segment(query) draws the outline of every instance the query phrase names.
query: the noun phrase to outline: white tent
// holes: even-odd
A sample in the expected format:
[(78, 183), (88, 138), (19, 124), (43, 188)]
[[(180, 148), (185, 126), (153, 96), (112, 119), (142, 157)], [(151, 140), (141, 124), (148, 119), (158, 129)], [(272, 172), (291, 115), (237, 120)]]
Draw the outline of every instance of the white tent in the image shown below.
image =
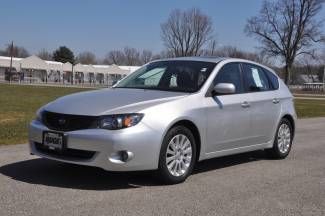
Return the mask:
[(84, 74), (85, 70), (85, 66), (79, 63), (75, 65), (74, 64), (73, 71), (76, 72), (83, 72)]
[(28, 69), (39, 70), (43, 70), (47, 71), (48, 69), (48, 65), (45, 61), (34, 55), (23, 59), (20, 61), (21, 67), (21, 69)]
[(47, 82), (48, 75), (49, 71), (48, 68), (49, 68), (47, 63), (43, 60), (38, 57), (33, 55), (33, 56), (28, 57), (23, 59), (20, 61), (21, 71), (22, 72), (25, 74), (25, 79), (29, 78), (30, 82)]
[[(112, 81), (116, 81), (129, 74), (140, 67), (134, 66), (128, 66), (106, 65), (90, 65), (78, 64), (74, 66), (70, 62), (65, 63), (54, 61), (47, 61), (43, 60), (36, 56), (31, 56), (26, 58), (12, 58), (12, 63), (13, 71), (23, 72), (26, 77), (32, 81), (40, 81), (45, 82), (49, 81), (49, 82), (53, 81), (57, 82), (61, 80), (71, 82), (75, 79), (83, 81), (88, 78), (88, 81), (94, 82), (98, 82), (102, 83), (104, 82), (108, 84)], [(0, 75), (2, 80), (5, 76), (6, 72), (10, 66), (10, 57), (0, 56)]]
[(122, 69), (118, 66), (114, 64), (109, 67), (107, 72), (110, 74), (125, 75), (127, 75), (131, 72), (128, 70), (124, 70)]
[[(1, 67), (4, 68), (9, 68), (10, 66), (10, 57), (2, 56), (0, 56), (0, 69)], [(12, 66), (14, 69), (15, 67), (17, 71), (20, 71), (20, 64), (21, 58), (13, 58), (12, 61)]]
[(63, 67), (63, 71), (70, 72), (72, 72), (72, 64), (70, 62), (66, 62), (65, 64), (64, 62), (62, 69)]
[(44, 61), (48, 64), (48, 68), (49, 70), (58, 71), (62, 72), (63, 64), (64, 63), (53, 61)]
[(84, 69), (84, 72), (87, 73), (96, 73), (97, 72), (95, 68), (94, 69), (93, 65), (83, 65)]
[(131, 73), (132, 73), (141, 67), (139, 66), (117, 66), (120, 68), (124, 70), (129, 70), (130, 72)]
[(108, 75), (108, 68), (111, 66), (107, 65), (94, 65), (92, 66), (95, 72), (98, 73), (102, 73), (106, 75), (107, 73)]

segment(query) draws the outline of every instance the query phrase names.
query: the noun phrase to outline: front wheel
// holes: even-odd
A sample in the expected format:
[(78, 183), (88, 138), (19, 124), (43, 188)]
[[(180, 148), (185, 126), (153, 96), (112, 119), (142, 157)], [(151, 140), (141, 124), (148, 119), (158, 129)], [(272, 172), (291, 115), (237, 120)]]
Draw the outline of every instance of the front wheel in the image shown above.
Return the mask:
[(196, 146), (194, 137), (191, 131), (187, 128), (183, 126), (176, 126), (169, 130), (166, 135), (163, 141), (160, 154), (159, 163), (159, 175), (164, 182), (170, 184), (174, 184), (182, 182), (190, 175), (193, 169), (196, 159)]
[(286, 158), (288, 155), (290, 151), (292, 146), (293, 132), (293, 128), (289, 120), (288, 120), (284, 118), (280, 122), (277, 129), (274, 141), (273, 148), (271, 149), (267, 149), (266, 151), (269, 156), (273, 158), (280, 159)]

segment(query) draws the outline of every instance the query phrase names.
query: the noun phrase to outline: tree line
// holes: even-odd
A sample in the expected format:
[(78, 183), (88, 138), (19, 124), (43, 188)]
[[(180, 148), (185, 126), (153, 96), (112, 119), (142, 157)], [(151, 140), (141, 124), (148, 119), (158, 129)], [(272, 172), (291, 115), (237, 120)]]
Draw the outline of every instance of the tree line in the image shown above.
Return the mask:
[[(272, 66), (276, 62), (284, 64), (283, 76), (286, 83), (288, 84), (294, 79), (291, 75), (294, 64), (306, 66), (306, 64), (325, 64), (325, 36), (322, 28), (324, 20), (319, 20), (318, 16), (321, 10), (325, 0), (264, 0), (261, 8), (257, 15), (251, 17), (247, 21), (244, 31), (247, 36), (256, 38), (260, 45), (257, 52), (248, 52), (233, 46), (219, 46), (215, 36), (216, 34), (211, 17), (203, 13), (200, 9), (196, 8), (185, 10), (181, 10), (177, 9), (171, 12), (166, 21), (161, 24), (161, 38), (164, 45), (164, 50), (158, 53), (154, 53), (149, 50), (141, 50), (127, 46), (121, 49), (112, 50), (107, 53), (104, 58), (100, 59), (93, 53), (88, 51), (80, 53), (75, 56), (73, 52), (68, 48), (63, 46), (52, 52), (43, 49), (36, 55), (45, 60), (54, 60), (63, 62), (91, 64), (141, 65), (156, 59), (185, 56), (235, 57), (251, 60)], [(2, 52), (0, 49), (0, 55), (11, 55), (17, 57), (25, 57), (30, 54), (24, 47), (8, 45)], [(323, 45), (323, 50), (318, 48)]]
[[(62, 62), (69, 62), (73, 64), (81, 63), (82, 64), (113, 64), (120, 65), (139, 66), (144, 64), (153, 60), (159, 59), (176, 57), (175, 54), (167, 50), (162, 51), (158, 53), (154, 53), (150, 50), (140, 50), (127, 46), (120, 50), (116, 49), (108, 52), (103, 59), (98, 58), (95, 54), (89, 51), (82, 52), (75, 56), (74, 52), (69, 48), (65, 46), (61, 46), (53, 52), (48, 51), (45, 49), (41, 49), (38, 53), (34, 54), (44, 60), (50, 60)], [(210, 49), (201, 50), (201, 56), (230, 57), (247, 59), (267, 64), (272, 64), (269, 60), (265, 58), (265, 56), (261, 54), (253, 52), (247, 52), (233, 46), (222, 46), (222, 47)], [(5, 50), (0, 50), (0, 56), (11, 56), (12, 51), (12, 57), (25, 58), (31, 55), (24, 47), (14, 45), (11, 49), (11, 44), (6, 46)], [(186, 55), (189, 56), (195, 56), (193, 55)]]

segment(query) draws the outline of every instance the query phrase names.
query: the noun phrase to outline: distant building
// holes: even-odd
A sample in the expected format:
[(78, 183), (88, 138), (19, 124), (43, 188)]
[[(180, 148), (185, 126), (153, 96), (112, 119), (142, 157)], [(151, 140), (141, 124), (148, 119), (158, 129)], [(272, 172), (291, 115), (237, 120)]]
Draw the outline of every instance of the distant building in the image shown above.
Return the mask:
[(138, 69), (140, 67), (134, 66), (101, 65), (87, 65), (79, 64), (73, 65), (70, 63), (64, 63), (53, 61), (45, 61), (36, 56), (32, 56), (25, 58), (12, 58), (12, 68), (10, 74), (10, 57), (0, 56), (0, 80), (8, 80), (35, 83), (53, 83), (76, 84), (98, 84), (111, 85), (120, 79)]
[(318, 75), (310, 74), (300, 74), (298, 77), (296, 82), (299, 84), (310, 83), (315, 83), (322, 82), (319, 80), (319, 76)]

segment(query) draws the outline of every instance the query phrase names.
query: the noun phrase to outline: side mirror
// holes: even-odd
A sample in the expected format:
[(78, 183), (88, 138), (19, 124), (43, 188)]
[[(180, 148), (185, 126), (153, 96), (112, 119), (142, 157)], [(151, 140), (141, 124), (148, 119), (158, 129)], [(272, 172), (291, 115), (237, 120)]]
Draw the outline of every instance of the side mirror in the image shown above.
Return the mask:
[(217, 94), (217, 95), (234, 94), (236, 91), (235, 85), (231, 83), (219, 83), (215, 85), (213, 89), (213, 95)]

